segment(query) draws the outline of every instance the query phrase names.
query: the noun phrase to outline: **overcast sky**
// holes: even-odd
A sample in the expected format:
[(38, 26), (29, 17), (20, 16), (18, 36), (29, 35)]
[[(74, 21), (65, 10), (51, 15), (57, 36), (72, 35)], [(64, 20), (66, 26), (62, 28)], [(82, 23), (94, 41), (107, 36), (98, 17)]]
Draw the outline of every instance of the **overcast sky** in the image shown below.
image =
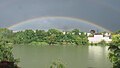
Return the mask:
[(113, 30), (119, 30), (120, 28), (120, 0), (0, 0), (0, 27), (8, 27), (17, 23), (23, 21), (33, 18), (49, 16), (56, 16), (69, 17), (73, 17), (83, 19), (92, 22), (109, 30), (115, 31)]

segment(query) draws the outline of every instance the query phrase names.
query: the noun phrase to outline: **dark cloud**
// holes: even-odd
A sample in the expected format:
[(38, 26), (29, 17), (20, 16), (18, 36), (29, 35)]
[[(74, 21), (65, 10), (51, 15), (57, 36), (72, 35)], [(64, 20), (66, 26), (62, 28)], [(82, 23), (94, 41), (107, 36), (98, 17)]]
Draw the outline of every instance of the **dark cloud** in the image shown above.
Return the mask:
[(0, 27), (7, 27), (15, 24), (22, 21), (33, 18), (48, 16), (59, 16), (74, 17), (79, 18), (90, 21), (90, 22), (94, 22), (94, 23), (99, 25), (103, 27), (113, 31), (116, 30), (120, 29), (120, 11), (120, 7), (119, 9), (120, 3), (119, 5), (120, 1), (119, 0), (115, 1), (111, 0), (0, 0)]

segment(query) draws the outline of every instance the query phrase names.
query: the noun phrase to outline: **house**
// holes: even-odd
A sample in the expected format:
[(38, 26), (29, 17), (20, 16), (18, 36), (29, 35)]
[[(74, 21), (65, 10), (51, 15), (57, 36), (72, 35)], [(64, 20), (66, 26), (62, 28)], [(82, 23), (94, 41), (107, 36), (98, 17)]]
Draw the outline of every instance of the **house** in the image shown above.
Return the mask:
[[(111, 36), (111, 34), (110, 33), (107, 33), (103, 34), (94, 34), (93, 36), (89, 36), (87, 35), (88, 37), (89, 43), (98, 43), (102, 41), (106, 41), (104, 42), (108, 43), (112, 41)], [(88, 34), (91, 35), (89, 32)]]

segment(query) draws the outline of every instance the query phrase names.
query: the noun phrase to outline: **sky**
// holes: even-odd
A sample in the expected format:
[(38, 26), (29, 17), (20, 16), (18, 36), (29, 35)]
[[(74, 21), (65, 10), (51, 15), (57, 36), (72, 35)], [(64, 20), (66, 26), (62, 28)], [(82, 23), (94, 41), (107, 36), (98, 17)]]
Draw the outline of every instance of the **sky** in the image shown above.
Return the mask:
[(112, 32), (102, 27), (92, 23), (88, 21), (83, 20), (78, 18), (79, 19), (67, 17), (44, 17), (42, 18), (38, 18), (32, 19), (25, 21), (18, 23), (20, 24), (16, 24), (14, 25), (9, 27), (8, 29), (15, 31), (21, 31), (26, 29), (30, 29), (34, 30), (38, 29), (42, 30), (46, 30), (47, 31), (49, 29), (57, 29), (63, 31), (69, 31), (74, 29), (78, 29), (82, 32), (89, 32), (91, 30), (95, 30), (97, 32), (104, 32), (102, 31)]
[(29, 20), (35, 18), (50, 16), (67, 17), (78, 18), (91, 22), (112, 31), (115, 31), (120, 29), (120, 0), (0, 0), (0, 27), (5, 28), (6, 28), (15, 24), (19, 23), (23, 21)]

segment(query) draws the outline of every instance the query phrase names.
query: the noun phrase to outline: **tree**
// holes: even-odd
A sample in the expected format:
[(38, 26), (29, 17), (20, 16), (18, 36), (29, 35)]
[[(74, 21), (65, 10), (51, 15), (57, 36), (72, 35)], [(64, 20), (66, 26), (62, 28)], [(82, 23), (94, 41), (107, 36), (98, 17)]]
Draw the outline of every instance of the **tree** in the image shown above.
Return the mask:
[(13, 61), (14, 60), (13, 56), (12, 51), (11, 52), (12, 46), (10, 45), (6, 45), (6, 43), (4, 42), (0, 42), (0, 61), (7, 61), (5, 60), (9, 61)]
[(4, 42), (0, 42), (0, 68), (17, 68), (19, 67), (15, 64), (17, 61), (17, 59), (14, 59), (14, 57), (12, 52), (12, 48), (14, 48), (10, 45), (8, 45)]
[(117, 35), (113, 35), (112, 38), (112, 43), (116, 45), (116, 46), (120, 46), (120, 34), (115, 34)]
[(57, 36), (62, 35), (60, 34), (64, 34), (60, 31), (55, 29), (49, 29), (47, 32), (48, 36), (53, 35), (51, 34), (55, 34)]
[(55, 43), (60, 42), (60, 39), (63, 33), (58, 30), (54, 29), (49, 29), (47, 32), (47, 42), (50, 44), (57, 44)]
[(5, 28), (0, 28), (0, 41), (3, 41), (8, 43), (12, 43), (12, 40), (13, 34), (12, 30), (9, 30)]
[(120, 68), (120, 47), (119, 49), (120, 43), (120, 35), (118, 34), (113, 36), (112, 37), (112, 41), (109, 45), (109, 49), (108, 47), (109, 52), (108, 56), (110, 60), (113, 64), (113, 68)]
[(120, 34), (120, 30), (119, 30), (114, 33), (119, 34)]
[(77, 45), (82, 45), (82, 38), (79, 37), (79, 36), (75, 36), (73, 37), (74, 39), (74, 43)]
[(92, 34), (95, 34), (95, 30), (90, 30), (91, 35)]
[(75, 35), (79, 35), (80, 31), (77, 29), (75, 29), (70, 32), (73, 33)]
[(82, 44), (83, 45), (87, 45), (88, 43), (88, 39), (85, 33), (83, 32), (82, 31), (80, 36)]
[(57, 40), (56, 42), (56, 36), (57, 35), (53, 34), (47, 37), (47, 43), (51, 45), (54, 44), (56, 44)]
[(12, 43), (17, 44), (21, 44), (25, 42), (23, 42), (24, 38), (24, 32), (22, 31), (18, 31), (20, 32), (14, 33), (14, 37), (13, 38), (14, 42)]
[(68, 33), (68, 34), (63, 35), (62, 40), (62, 44), (67, 44), (72, 43), (72, 38), (73, 40), (72, 34)]
[(24, 33), (24, 41), (25, 43), (29, 43), (35, 40), (35, 34), (33, 30), (25, 30)]
[(24, 31), (20, 31), (16, 33), (15, 32), (14, 42), (19, 44), (22, 43), (30, 43), (35, 40), (35, 34), (33, 30), (26, 30)]
[(108, 47), (109, 52), (108, 56), (109, 60), (113, 63), (113, 68), (120, 68), (120, 48), (117, 46), (113, 44), (110, 44), (109, 49)]
[(36, 30), (35, 35), (36, 35), (35, 38), (36, 36), (35, 41), (38, 42), (45, 42), (46, 40), (47, 33), (43, 30)]

